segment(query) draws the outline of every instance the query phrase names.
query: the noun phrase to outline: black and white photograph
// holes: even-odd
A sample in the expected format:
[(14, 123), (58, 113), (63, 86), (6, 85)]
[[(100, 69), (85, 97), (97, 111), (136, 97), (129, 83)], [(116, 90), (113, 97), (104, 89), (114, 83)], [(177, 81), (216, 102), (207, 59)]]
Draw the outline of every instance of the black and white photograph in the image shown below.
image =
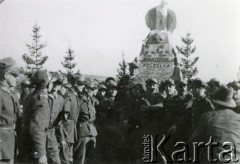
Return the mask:
[(234, 0), (0, 0), (0, 164), (132, 164), (155, 163), (159, 164), (192, 163), (209, 164), (213, 163), (222, 164), (240, 164), (240, 0)]

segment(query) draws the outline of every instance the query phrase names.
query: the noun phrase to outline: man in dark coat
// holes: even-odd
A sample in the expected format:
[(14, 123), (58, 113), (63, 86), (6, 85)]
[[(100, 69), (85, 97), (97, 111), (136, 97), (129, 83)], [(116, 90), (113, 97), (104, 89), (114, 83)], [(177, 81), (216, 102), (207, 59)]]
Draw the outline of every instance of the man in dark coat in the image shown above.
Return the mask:
[(0, 60), (0, 114), (1, 112), (0, 119), (0, 163), (3, 164), (12, 164), (14, 163), (14, 159), (15, 153), (14, 155), (15, 147), (15, 124), (19, 116), (18, 115), (19, 110), (17, 105), (19, 100), (16, 100), (10, 89), (12, 87), (16, 87), (18, 74), (17, 71), (16, 62), (11, 58), (5, 58)]
[(50, 78), (48, 72), (45, 70), (37, 70), (33, 75), (31, 80), (34, 86), (35, 84), (35, 89), (32, 93), (27, 96), (23, 105), (23, 117), (22, 136), (22, 141), (24, 144), (24, 152), (21, 152), (21, 154), (25, 155), (25, 163), (36, 163), (47, 164), (47, 154), (46, 150), (47, 136), (47, 131), (49, 126), (50, 118), (50, 110), (48, 100), (48, 95), (46, 86), (48, 85)]
[[(196, 161), (196, 163), (220, 163), (218, 164), (227, 163), (239, 163), (238, 158), (239, 160), (240, 154), (240, 137), (239, 133), (240, 129), (240, 116), (235, 110), (236, 104), (232, 97), (233, 97), (233, 90), (224, 85), (222, 85), (213, 97), (213, 101), (215, 104), (215, 110), (206, 112), (202, 114), (199, 120), (199, 123), (192, 136), (190, 141), (197, 142), (203, 142), (210, 147), (212, 147), (212, 151), (207, 152), (207, 147), (200, 149), (205, 149), (199, 158), (199, 161)], [(213, 146), (214, 143), (218, 143), (218, 145), (215, 144), (214, 149)], [(208, 154), (205, 153), (208, 152)]]

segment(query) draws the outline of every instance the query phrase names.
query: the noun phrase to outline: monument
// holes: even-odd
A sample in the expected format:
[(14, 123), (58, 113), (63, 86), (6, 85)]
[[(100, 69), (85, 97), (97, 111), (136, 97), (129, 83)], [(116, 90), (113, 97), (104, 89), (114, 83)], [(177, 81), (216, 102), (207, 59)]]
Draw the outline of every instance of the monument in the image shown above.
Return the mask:
[(152, 77), (156, 78), (160, 81), (163, 81), (169, 78), (173, 78), (175, 80), (179, 80), (181, 77), (179, 69), (177, 65), (176, 54), (172, 46), (169, 41), (169, 38), (175, 30), (177, 22), (175, 12), (167, 8), (167, 4), (168, 4), (166, 0), (161, 0), (160, 5), (149, 10), (146, 15), (146, 23), (147, 27), (151, 30), (147, 37), (144, 41), (140, 54), (139, 61), (139, 76), (145, 80)]

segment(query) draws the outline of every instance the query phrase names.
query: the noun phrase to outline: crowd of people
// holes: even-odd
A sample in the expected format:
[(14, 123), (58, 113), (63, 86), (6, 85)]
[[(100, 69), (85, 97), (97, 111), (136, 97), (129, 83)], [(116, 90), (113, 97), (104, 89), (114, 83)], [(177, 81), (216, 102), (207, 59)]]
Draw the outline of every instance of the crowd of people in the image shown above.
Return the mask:
[(9, 57), (0, 60), (0, 163), (8, 164), (19, 163), (55, 164), (112, 163), (142, 163), (142, 156), (143, 150), (142, 139), (143, 135), (171, 135), (170, 141), (166, 147), (166, 152), (172, 152), (177, 141), (208, 141), (211, 135), (219, 144), (229, 140), (236, 144), (237, 149), (240, 139), (240, 119), (239, 110), (240, 106), (239, 95), (240, 84), (237, 80), (224, 85), (214, 78), (207, 82), (198, 78), (187, 81), (183, 79), (178, 81), (168, 79), (160, 83), (156, 78), (150, 78), (145, 81), (138, 76), (138, 65), (134, 62), (129, 64), (129, 75), (123, 76), (119, 82), (114, 77), (109, 77), (104, 81), (87, 78), (80, 73), (70, 74), (65, 74), (58, 72), (49, 72), (45, 70), (36, 70), (20, 84), (20, 90), (16, 89), (18, 77), (22, 72), (16, 65), (15, 60)]

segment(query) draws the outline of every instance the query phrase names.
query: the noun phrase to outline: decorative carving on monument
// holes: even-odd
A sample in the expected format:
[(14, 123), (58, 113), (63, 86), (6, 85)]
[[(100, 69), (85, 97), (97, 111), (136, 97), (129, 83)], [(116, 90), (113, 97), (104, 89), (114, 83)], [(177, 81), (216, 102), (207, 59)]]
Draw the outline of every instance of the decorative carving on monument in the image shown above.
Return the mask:
[(175, 13), (171, 10), (167, 8), (167, 0), (161, 0), (160, 5), (148, 11), (146, 15), (146, 21), (147, 27), (149, 27), (151, 31), (150, 32), (144, 41), (140, 54), (139, 61), (139, 76), (142, 78), (147, 79), (152, 77), (156, 78), (160, 81), (164, 81), (170, 77), (176, 80), (180, 80), (179, 79), (181, 72), (179, 68), (176, 64), (176, 54), (173, 47), (169, 42), (169, 37), (176, 27), (176, 17)]

